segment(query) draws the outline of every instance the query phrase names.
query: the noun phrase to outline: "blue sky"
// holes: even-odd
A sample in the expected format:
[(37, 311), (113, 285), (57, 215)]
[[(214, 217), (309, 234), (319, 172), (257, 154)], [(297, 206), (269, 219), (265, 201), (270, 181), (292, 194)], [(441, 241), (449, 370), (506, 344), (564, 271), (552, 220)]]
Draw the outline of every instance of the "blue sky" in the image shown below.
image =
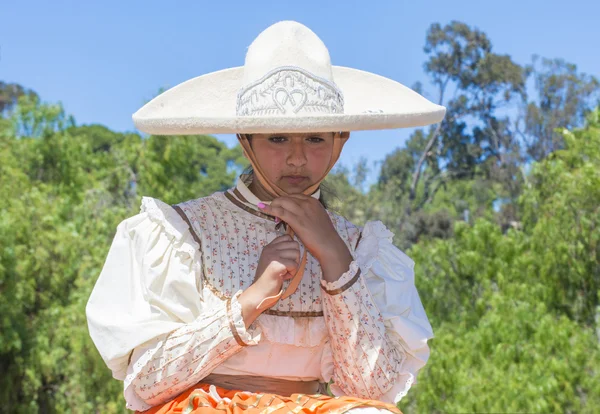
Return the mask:
[[(296, 20), (308, 26), (320, 36), (328, 47), (334, 64), (353, 67), (386, 76), (409, 86), (421, 80), (428, 98), (437, 100), (423, 70), (425, 33), (432, 22), (445, 24), (453, 20), (460, 20), (485, 32), (491, 39), (495, 53), (508, 54), (519, 64), (529, 63), (533, 54), (551, 58), (559, 57), (576, 64), (582, 72), (600, 76), (600, 1), (525, 0), (496, 2), (484, 1), (324, 1), (189, 1), (52, 1), (0, 0), (0, 80), (19, 83), (38, 92), (46, 102), (62, 102), (68, 114), (73, 114), (78, 124), (100, 123), (116, 131), (133, 131), (131, 114), (156, 94), (160, 87), (168, 88), (193, 77), (228, 67), (243, 65), (245, 50), (256, 36), (269, 25), (281, 20)], [(376, 163), (405, 142), (412, 130), (372, 131), (355, 133), (345, 148), (340, 161), (349, 167), (366, 155), (373, 170), (370, 181), (376, 177)], [(218, 136), (230, 145), (235, 143), (234, 136)]]

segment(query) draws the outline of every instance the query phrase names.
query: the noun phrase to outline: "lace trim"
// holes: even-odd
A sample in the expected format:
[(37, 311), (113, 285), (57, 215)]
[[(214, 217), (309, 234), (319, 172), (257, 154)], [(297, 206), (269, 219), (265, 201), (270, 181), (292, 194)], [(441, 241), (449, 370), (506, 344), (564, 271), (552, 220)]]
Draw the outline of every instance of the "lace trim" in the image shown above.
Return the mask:
[(171, 207), (167, 204), (159, 200), (148, 197), (143, 197), (142, 199), (140, 211), (148, 214), (148, 216), (153, 222), (162, 226), (170, 240), (177, 242), (176, 251), (187, 253), (190, 257), (194, 257), (198, 248), (191, 239), (186, 240), (188, 235), (186, 223), (182, 222), (178, 216), (173, 215)]
[(355, 276), (354, 277), (339, 288), (329, 290), (322, 284), (321, 283), (321, 287), (327, 294), (332, 295), (337, 295), (345, 291), (355, 284), (358, 280), (361, 274), (361, 269), (359, 268), (356, 272)]
[[(143, 411), (152, 407), (149, 405), (141, 399), (136, 391), (137, 387), (133, 384), (136, 379), (143, 376), (143, 367), (153, 358), (157, 350), (161, 348), (169, 335), (164, 334), (156, 343), (152, 348), (147, 349), (140, 355), (138, 355), (135, 365), (124, 380), (124, 395), (126, 402), (126, 409)], [(130, 354), (132, 355), (137, 352), (135, 350)]]
[(272, 343), (304, 348), (311, 348), (323, 346), (328, 340), (328, 331), (324, 318), (307, 318), (292, 320), (285, 318), (274, 316), (268, 316), (263, 314), (257, 318), (255, 323), (260, 330), (262, 335), (268, 342)]
[(243, 341), (240, 336), (234, 322), (232, 310), (232, 306), (231, 304), (232, 298), (228, 298), (226, 303), (226, 307), (229, 326), (233, 336), (236, 341), (240, 346), (245, 347), (249, 345)]
[[(381, 250), (380, 242), (385, 241), (392, 243), (394, 235), (380, 220), (366, 223), (361, 234), (361, 244), (357, 246), (355, 253), (356, 259), (359, 264), (364, 274), (372, 267), (374, 262), (378, 259), (379, 253)], [(414, 267), (414, 264), (411, 259), (406, 256), (411, 261)]]
[(320, 317), (324, 316), (323, 311), (280, 311), (269, 309), (261, 313), (274, 316), (289, 316), (297, 318), (310, 317)]
[(412, 373), (408, 372), (404, 372), (403, 374), (408, 374), (409, 376), (410, 377), (406, 380), (404, 390), (397, 394), (394, 399), (394, 403), (397, 404), (400, 400), (406, 396), (408, 392), (411, 388), (414, 381), (414, 376)]
[[(358, 262), (355, 260), (350, 263), (349, 269), (337, 280), (332, 282), (328, 282), (322, 279), (320, 284), (322, 289), (323, 290), (331, 295), (339, 294), (351, 287), (355, 283), (359, 280), (360, 275), (362, 271), (360, 267)], [(331, 292), (338, 292), (336, 293), (329, 293)]]
[(331, 114), (342, 114), (344, 110), (344, 101), (342, 93), (333, 82), (316, 76), (301, 68), (292, 66), (284, 66), (267, 73), (264, 77), (241, 89), (238, 94), (236, 111), (238, 116), (280, 115), (317, 112)]

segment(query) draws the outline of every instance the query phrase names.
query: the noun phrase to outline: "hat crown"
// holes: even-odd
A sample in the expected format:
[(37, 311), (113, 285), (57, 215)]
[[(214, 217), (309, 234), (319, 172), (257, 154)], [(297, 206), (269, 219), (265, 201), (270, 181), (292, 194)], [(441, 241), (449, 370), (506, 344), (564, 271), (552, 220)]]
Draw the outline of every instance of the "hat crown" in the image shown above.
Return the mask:
[(264, 30), (251, 44), (246, 55), (243, 80), (243, 84), (247, 85), (260, 79), (273, 70), (284, 67), (295, 67), (300, 68), (316, 76), (332, 82), (333, 80), (330, 56), (327, 47), (315, 33), (307, 27), (295, 21), (281, 21)]

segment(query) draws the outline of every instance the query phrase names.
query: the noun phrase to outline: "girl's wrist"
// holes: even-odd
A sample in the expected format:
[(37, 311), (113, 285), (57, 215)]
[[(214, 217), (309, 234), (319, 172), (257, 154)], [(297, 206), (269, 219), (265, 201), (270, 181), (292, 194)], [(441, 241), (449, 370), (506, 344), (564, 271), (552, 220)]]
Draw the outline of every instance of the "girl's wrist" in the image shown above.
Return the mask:
[(261, 313), (257, 308), (260, 303), (261, 303), (262, 299), (257, 295), (253, 286), (251, 286), (243, 291), (238, 298), (238, 302), (240, 303), (242, 310), (242, 316), (246, 329), (252, 324)]
[(352, 257), (345, 242), (343, 240), (336, 232), (335, 236), (326, 242), (326, 244), (321, 248), (318, 256), (314, 256), (320, 261), (328, 261), (344, 259), (348, 257), (352, 259)]
[(338, 243), (329, 247), (319, 259), (323, 275), (323, 279), (330, 283), (339, 279), (350, 267), (353, 258), (347, 246), (340, 238)]

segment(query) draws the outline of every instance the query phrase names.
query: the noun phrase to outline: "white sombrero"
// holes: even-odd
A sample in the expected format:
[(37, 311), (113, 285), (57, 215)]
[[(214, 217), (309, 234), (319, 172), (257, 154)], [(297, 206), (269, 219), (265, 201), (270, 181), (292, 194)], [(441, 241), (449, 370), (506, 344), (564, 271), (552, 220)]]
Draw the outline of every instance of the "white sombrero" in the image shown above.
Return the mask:
[(133, 115), (134, 124), (140, 130), (150, 134), (173, 135), (220, 133), (319, 132), (388, 129), (422, 126), (442, 121), (446, 108), (435, 104), (396, 81), (371, 73), (346, 67), (332, 66), (327, 48), (317, 35), (304, 25), (291, 21), (275, 23), (259, 35), (248, 49), (244, 66), (222, 70), (188, 80), (166, 91), (146, 104)]

